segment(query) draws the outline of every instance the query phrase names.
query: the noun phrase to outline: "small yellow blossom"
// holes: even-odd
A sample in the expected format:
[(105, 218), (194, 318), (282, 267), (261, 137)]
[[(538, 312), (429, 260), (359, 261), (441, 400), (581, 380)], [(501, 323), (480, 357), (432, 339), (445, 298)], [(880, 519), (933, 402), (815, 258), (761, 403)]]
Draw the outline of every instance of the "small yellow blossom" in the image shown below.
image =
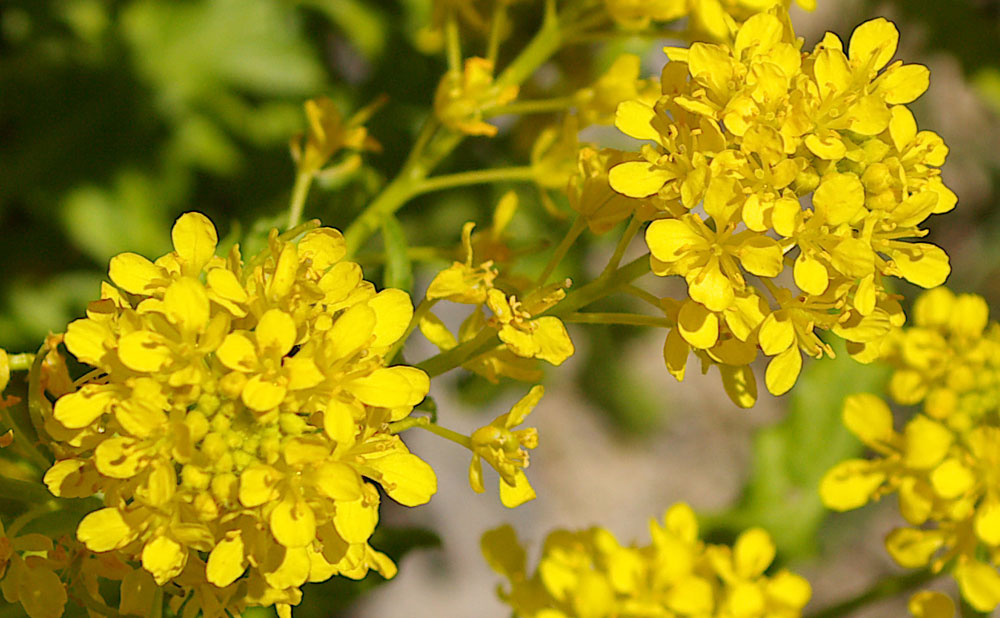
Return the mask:
[[(298, 603), (300, 585), (338, 575), (360, 578), (372, 567), (389, 577), (396, 567), (366, 544), (378, 521), (379, 492), (365, 478), (378, 484), (396, 501), (410, 506), (425, 503), (436, 490), (435, 473), (386, 428), (389, 422), (405, 418), (427, 393), (429, 382), (423, 371), (404, 366), (385, 367), (382, 356), (404, 333), (413, 311), (408, 295), (398, 290), (375, 291), (356, 264), (342, 260), (347, 252), (340, 232), (327, 228), (311, 229), (295, 242), (272, 231), (266, 250), (244, 263), (236, 246), (225, 259), (214, 255), (218, 238), (212, 222), (196, 212), (180, 216), (172, 231), (174, 251), (152, 262), (133, 253), (113, 257), (101, 300), (89, 304), (86, 318), (70, 323), (64, 342), (77, 359), (96, 368), (75, 391), (59, 396), (45, 425), (60, 456), (43, 479), (54, 494), (69, 498), (102, 493), (105, 507), (83, 517), (76, 537), (93, 553), (117, 552), (141, 564), (158, 586), (173, 581), (196, 591), (201, 610), (212, 616), (254, 605), (290, 606)], [(246, 585), (248, 595), (225, 593), (238, 581)]]
[(376, 103), (361, 110), (345, 123), (339, 111), (331, 100), (325, 97), (307, 100), (304, 106), (309, 128), (304, 140), (298, 137), (291, 141), (292, 153), (301, 171), (305, 173), (315, 173), (322, 169), (335, 153), (345, 148), (356, 151), (365, 150), (377, 150), (381, 147), (368, 133), (363, 124), (374, 111), (380, 103)]
[[(691, 346), (710, 349), (738, 298), (752, 293), (768, 301), (760, 331), (738, 339), (757, 343), (771, 361), (765, 383), (772, 394), (782, 394), (794, 385), (803, 361), (799, 350), (815, 357), (829, 351), (816, 336), (829, 330), (849, 341), (849, 351), (860, 360), (871, 360), (904, 315), (886, 286), (885, 277), (900, 277), (928, 289), (942, 284), (951, 270), (947, 255), (933, 244), (912, 241), (927, 236), (921, 226), (928, 216), (953, 209), (956, 199), (939, 178), (948, 149), (934, 132), (919, 131), (907, 105), (928, 88), (927, 67), (889, 62), (897, 50), (898, 32), (890, 22), (880, 18), (858, 26), (846, 47), (831, 33), (811, 52), (802, 52), (781, 2), (768, 12), (751, 15), (719, 44), (695, 43), (689, 49), (666, 48), (670, 59), (661, 76), (662, 95), (653, 103), (638, 97), (619, 104), (615, 124), (623, 133), (645, 142), (638, 153), (623, 153), (607, 174), (611, 189), (653, 211), (645, 236), (654, 274), (686, 278), (689, 298), (705, 310), (686, 309)], [(751, 374), (720, 368), (748, 386), (740, 392), (749, 395)], [(675, 335), (673, 358), (682, 357)], [(724, 13), (744, 3), (726, 2)]]
[(842, 462), (829, 471), (821, 483), (820, 492), (825, 505), (836, 510), (854, 509), (890, 493), (898, 493), (900, 512), (910, 525), (895, 529), (886, 539), (886, 548), (897, 563), (908, 568), (928, 567), (937, 572), (949, 565), (958, 583), (963, 597), (979, 611), (992, 611), (1000, 602), (1000, 564), (996, 558), (1000, 553), (1000, 489), (995, 472), (1000, 466), (1000, 428), (983, 425), (958, 434), (941, 422), (920, 414), (908, 422), (901, 433), (893, 429), (892, 414), (884, 401), (874, 395), (862, 394), (849, 397), (844, 406), (844, 425), (878, 455), (874, 460), (853, 459)]
[(548, 534), (536, 572), (527, 573), (525, 555), (512, 528), (505, 526), (485, 533), (481, 542), (484, 555), (491, 567), (509, 581), (510, 589), (500, 589), (500, 597), (521, 618), (599, 618), (607, 616), (752, 617), (792, 618), (800, 615), (811, 595), (811, 587), (805, 579), (784, 569), (767, 577), (776, 550), (768, 534), (757, 527), (741, 534), (733, 547), (706, 544), (698, 538), (698, 527), (693, 511), (685, 504), (676, 504), (667, 511), (662, 524), (654, 520), (650, 525), (652, 544), (644, 546), (622, 546), (607, 529), (597, 528), (576, 532), (558, 530)]
[(512, 101), (517, 97), (518, 89), (517, 85), (500, 86), (494, 83), (492, 62), (483, 58), (474, 57), (465, 59), (464, 72), (448, 72), (442, 79), (435, 94), (434, 107), (438, 119), (446, 126), (469, 135), (495, 136), (498, 131), (497, 127), (484, 121), (484, 113)]
[(503, 504), (509, 508), (514, 508), (537, 497), (523, 470), (529, 466), (528, 450), (537, 447), (538, 437), (536, 428), (517, 429), (538, 403), (544, 393), (544, 388), (540, 385), (532, 388), (526, 396), (516, 403), (509, 412), (499, 416), (489, 424), (476, 430), (470, 437), (473, 456), (469, 470), (470, 486), (478, 493), (485, 492), (481, 459), (490, 464), (500, 475), (500, 494)]
[(10, 377), (10, 365), (8, 353), (4, 349), (0, 348), (0, 395), (4, 391), (9, 383)]
[(566, 295), (562, 288), (557, 288), (548, 294), (536, 293), (530, 295), (523, 304), (513, 296), (509, 297), (495, 288), (488, 291), (486, 304), (494, 314), (492, 322), (498, 329), (499, 337), (515, 355), (527, 358), (538, 358), (557, 366), (573, 355), (575, 350), (564, 325), (559, 318), (552, 316), (533, 317), (554, 305)]

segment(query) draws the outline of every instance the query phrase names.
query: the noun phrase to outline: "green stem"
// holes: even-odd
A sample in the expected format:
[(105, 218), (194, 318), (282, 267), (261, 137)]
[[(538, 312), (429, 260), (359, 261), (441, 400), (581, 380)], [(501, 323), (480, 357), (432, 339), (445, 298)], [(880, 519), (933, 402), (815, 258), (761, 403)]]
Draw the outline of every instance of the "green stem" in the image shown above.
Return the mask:
[(488, 61), (495, 64), (499, 54), (499, 50), (501, 42), (501, 33), (505, 25), (507, 8), (507, 2), (498, 0), (495, 4), (492, 16), (490, 30), (487, 47), (486, 58)]
[(22, 529), (31, 522), (53, 511), (54, 509), (51, 500), (53, 496), (50, 495), (48, 500), (43, 503), (36, 504), (19, 516), (7, 527), (6, 534), (7, 538), (12, 538), (17, 537)]
[(627, 285), (622, 288), (623, 292), (633, 296), (649, 304), (658, 309), (662, 309), (662, 305), (659, 298), (653, 294), (645, 290), (633, 285)]
[(440, 426), (431, 422), (427, 417), (411, 417), (406, 419), (389, 424), (389, 433), (394, 435), (415, 427), (418, 427), (454, 442), (472, 451), (471, 439), (467, 436)]
[(35, 504), (40, 504), (45, 503), (53, 499), (52, 495), (45, 486), (38, 483), (26, 481), (0, 476), (0, 497), (21, 502)]
[(413, 191), (413, 195), (422, 194), (435, 191), (471, 185), (513, 181), (532, 181), (535, 177), (533, 169), (529, 166), (519, 166), (517, 167), (496, 168), (483, 170), (474, 170), (438, 176), (426, 179), (417, 184)]
[(938, 578), (940, 574), (925, 570), (915, 572), (885, 577), (863, 592), (852, 598), (815, 612), (808, 614), (805, 618), (838, 618), (850, 615), (853, 611), (877, 601), (894, 597), (922, 586)]
[[(426, 152), (413, 151), (398, 174), (366, 208), (358, 218), (348, 226), (344, 233), (349, 255), (353, 256), (369, 237), (381, 227), (381, 222), (384, 217), (397, 211), (414, 195), (413, 188), (425, 179), (438, 163), (455, 149), (466, 138), (464, 134), (449, 130), (432, 135), (426, 139)], [(562, 41), (554, 0), (546, 0), (546, 15), (541, 29), (508, 67), (501, 73), (496, 82), (497, 86), (519, 85), (531, 75), (559, 49)], [(425, 123), (425, 130), (432, 124), (436, 130), (437, 120), (431, 116)]]
[(505, 115), (520, 115), (556, 112), (563, 111), (572, 107), (577, 103), (576, 97), (572, 96), (562, 97), (547, 99), (517, 101), (504, 105), (492, 108), (483, 115), (487, 118)]
[(416, 366), (424, 371), (432, 378), (440, 375), (460, 366), (470, 359), (478, 355), (488, 347), (496, 345), (497, 339), (497, 332), (494, 328), (486, 326), (473, 338), (451, 349), (424, 360)]
[(640, 326), (649, 326), (669, 328), (674, 326), (673, 322), (666, 317), (662, 317), (625, 313), (581, 313), (577, 312), (564, 316), (563, 321), (570, 323), (603, 324), (610, 324)]
[(288, 229), (292, 229), (298, 225), (301, 219), (303, 213), (306, 200), (313, 178), (313, 172), (299, 171), (296, 176), (295, 182), (293, 188), (289, 211)]
[(389, 365), (404, 345), (406, 341), (419, 324), (422, 319), (431, 309), (437, 301), (437, 299), (430, 299), (424, 298), (418, 305), (403, 335), (397, 341), (387, 352), (384, 357), (385, 364)]
[(460, 39), (457, 16), (455, 9), (450, 9), (446, 18), (445, 27), (447, 60), (450, 72), (460, 72), (462, 69), (462, 56)]
[(9, 368), (12, 371), (26, 371), (30, 369), (35, 359), (35, 354), (29, 353), (20, 353), (8, 356)]
[(568, 315), (629, 284), (636, 279), (649, 272), (650, 268), (648, 253), (621, 267), (617, 270), (600, 277), (571, 293), (548, 313), (560, 317)]
[(630, 221), (623, 235), (616, 246), (615, 250), (604, 270), (602, 276), (614, 271), (620, 264), (625, 252), (642, 224), (642, 220), (638, 216), (633, 216)]
[(536, 282), (536, 288), (544, 286), (552, 274), (564, 258), (572, 246), (586, 228), (588, 224), (583, 216), (577, 216), (572, 225), (558, 246)]

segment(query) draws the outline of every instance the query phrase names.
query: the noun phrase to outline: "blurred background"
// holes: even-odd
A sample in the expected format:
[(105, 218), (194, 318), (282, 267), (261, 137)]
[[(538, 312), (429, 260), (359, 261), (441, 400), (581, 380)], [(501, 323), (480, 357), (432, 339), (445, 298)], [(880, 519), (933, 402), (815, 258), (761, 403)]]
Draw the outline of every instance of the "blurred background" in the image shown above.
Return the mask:
[[(169, 250), (169, 227), (179, 213), (198, 209), (214, 219), (225, 242), (260, 243), (270, 226), (283, 224), (294, 174), (287, 140), (304, 128), (303, 101), (326, 94), (347, 114), (386, 94), (389, 100), (366, 126), (383, 147), (353, 175), (315, 188), (305, 214), (342, 229), (401, 166), (445, 68), (442, 57), (422, 53), (418, 35), (430, 20), (430, 0), (3, 0), (0, 14), (0, 346), (12, 352), (33, 350), (49, 331), (61, 331), (97, 294), (110, 256), (126, 250), (154, 257)], [(894, 568), (880, 543), (894, 523), (894, 504), (876, 505), (851, 514), (828, 516), (814, 490), (828, 466), (861, 450), (839, 425), (840, 402), (851, 391), (881, 389), (882, 372), (846, 359), (808, 364), (798, 387), (782, 399), (763, 394), (754, 410), (741, 411), (728, 402), (715, 374), (675, 383), (662, 368), (662, 333), (630, 327), (570, 328), (579, 353), (549, 379), (548, 393), (531, 418), (542, 436), (529, 473), (540, 498), (514, 511), (503, 509), (495, 492), (477, 496), (467, 486), (468, 453), (428, 435), (407, 436), (410, 446), (438, 470), (440, 491), (431, 504), (417, 509), (383, 507), (386, 528), (372, 543), (401, 559), (400, 576), (383, 586), (376, 575), (359, 584), (342, 581), (306, 588), (306, 604), (295, 615), (400, 618), (508, 615), (493, 593), (496, 581), (477, 550), (481, 532), (510, 521), (536, 552), (550, 528), (605, 525), (622, 540), (647, 541), (646, 522), (680, 500), (702, 513), (708, 538), (728, 541), (743, 526), (764, 525), (778, 539), (781, 562), (800, 570), (813, 582), (815, 609), (851, 596)], [(821, 0), (815, 14), (795, 10), (793, 20), (809, 48), (829, 29), (846, 39), (862, 20), (880, 15), (895, 20), (903, 36), (898, 57), (931, 67), (931, 90), (913, 106), (921, 127), (938, 131), (952, 150), (943, 177), (960, 198), (957, 210), (931, 221), (931, 238), (952, 257), (952, 289), (983, 294), (994, 308), (1000, 300), (1000, 210), (995, 207), (1000, 159), (1000, 4), (992, 0)], [(399, 213), (411, 247), (453, 245), (465, 220), (486, 224), (505, 186), (457, 190), (421, 197)], [(656, 75), (665, 60), (659, 41), (636, 40), (568, 48), (522, 91), (583, 87), (624, 50), (642, 55), (646, 75)], [(491, 420), (528, 391), (528, 385), (506, 382), (499, 386), (453, 374), (432, 386), (443, 424), (467, 432)], [(503, 128), (497, 139), (471, 138), (442, 166), (443, 171), (526, 164), (541, 124), (534, 121)], [(515, 187), (522, 204), (508, 230), (516, 245), (536, 248), (554, 241), (551, 230), (565, 226), (545, 211), (535, 187)], [(598, 272), (612, 248), (606, 240), (590, 238), (572, 253), (561, 273), (574, 278)], [(509, 49), (522, 46), (540, 22), (536, 2), (518, 4)], [(368, 279), (380, 282), (380, 248), (377, 240), (360, 255)], [(445, 259), (418, 265), (412, 291), (418, 296)], [(857, 616), (899, 616), (906, 612), (901, 602), (886, 602)], [(418, 360), (435, 352), (418, 333), (407, 359)], [(520, 268), (539, 268), (545, 256), (527, 256)], [(667, 295), (671, 284), (658, 279), (656, 291)], [(356, 604), (359, 592), (379, 587)]]

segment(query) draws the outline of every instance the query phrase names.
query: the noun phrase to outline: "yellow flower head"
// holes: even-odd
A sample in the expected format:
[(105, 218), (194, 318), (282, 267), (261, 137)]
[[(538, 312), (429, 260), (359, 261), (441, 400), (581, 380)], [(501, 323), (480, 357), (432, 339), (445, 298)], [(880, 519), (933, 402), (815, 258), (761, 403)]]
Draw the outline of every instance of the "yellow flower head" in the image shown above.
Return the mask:
[(392, 288), (377, 293), (356, 264), (345, 261), (344, 239), (338, 230), (316, 227), (295, 240), (272, 231), (267, 249), (244, 263), (236, 246), (225, 259), (215, 255), (217, 236), (213, 224), (198, 212), (180, 216), (172, 231), (174, 251), (152, 262), (134, 253), (113, 257), (101, 300), (89, 304), (86, 318), (70, 323), (64, 341), (70, 352), (95, 369), (79, 380), (79, 388), (58, 398), (46, 426), (59, 457), (44, 479), (55, 495), (78, 498), (101, 492), (106, 507), (85, 516), (76, 535), (91, 552), (119, 551), (142, 564), (160, 586), (180, 576), (220, 592), (239, 582), (252, 592), (232, 597), (237, 604), (294, 604), (306, 581), (322, 581), (336, 574), (361, 578), (371, 567), (391, 576), (392, 562), (366, 545), (378, 519), (379, 492), (365, 478), (380, 484), (389, 496), (406, 506), (426, 502), (437, 488), (434, 472), (385, 429), (388, 422), (404, 418), (426, 395), (429, 383), (425, 373), (407, 366), (385, 367), (382, 356), (403, 334), (413, 313), (408, 295)]
[(920, 226), (929, 215), (953, 209), (957, 198), (939, 179), (947, 148), (936, 134), (919, 130), (905, 105), (920, 96), (929, 85), (926, 67), (891, 62), (899, 38), (895, 26), (881, 18), (858, 26), (847, 47), (831, 33), (810, 53), (802, 53), (784, 8), (753, 15), (735, 30), (730, 43), (695, 43), (689, 49), (666, 48), (670, 59), (661, 75), (662, 96), (653, 104), (635, 98), (617, 108), (616, 127), (646, 144), (610, 169), (608, 179), (615, 192), (653, 206), (659, 211), (645, 233), (655, 274), (685, 277), (690, 298), (716, 317), (703, 319), (706, 340), (748, 294), (768, 299), (765, 314), (780, 313), (771, 320), (796, 325), (759, 333), (760, 349), (768, 356), (784, 355), (766, 380), (770, 392), (780, 395), (794, 384), (802, 361), (786, 342), (815, 357), (826, 351), (812, 332), (829, 329), (851, 342), (850, 351), (865, 361), (903, 317), (895, 297), (886, 290), (884, 277), (901, 277), (928, 289), (942, 284), (950, 271), (948, 257), (938, 246), (911, 241), (927, 235)]
[[(645, 29), (653, 22), (673, 21), (685, 17), (689, 17), (689, 28), (695, 35), (712, 40), (726, 40), (737, 30), (738, 24), (758, 12), (777, 7), (789, 8), (792, 0), (604, 0), (606, 9), (611, 17), (622, 26), (631, 29)], [(796, 4), (807, 10), (814, 10), (816, 0), (795, 0)]]
[(985, 300), (979, 296), (968, 294), (956, 295), (944, 287), (923, 293), (914, 303), (914, 325), (898, 331), (880, 348), (882, 360), (896, 368), (889, 383), (889, 395), (904, 406), (922, 403), (926, 414), (960, 431), (983, 422), (995, 423), (1000, 413), (1000, 325), (989, 321), (989, 310)]
[(652, 544), (645, 546), (622, 546), (607, 529), (598, 528), (577, 532), (558, 530), (548, 534), (537, 570), (529, 574), (526, 570), (525, 553), (509, 525), (486, 533), (481, 542), (485, 558), (492, 568), (509, 580), (510, 590), (500, 590), (500, 596), (520, 618), (598, 618), (606, 616), (667, 616), (768, 617), (789, 618), (798, 617), (812, 594), (808, 581), (784, 569), (766, 576), (776, 552), (768, 533), (758, 528), (742, 533), (733, 547), (704, 544), (699, 538), (694, 512), (685, 504), (676, 504), (667, 511), (663, 524), (651, 521)]
[(292, 153), (301, 171), (305, 173), (314, 173), (322, 169), (333, 156), (342, 149), (361, 150), (379, 150), (380, 146), (368, 133), (363, 124), (381, 104), (380, 100), (361, 110), (345, 123), (334, 102), (324, 96), (305, 102), (304, 107), (309, 126), (304, 140), (300, 137), (293, 138), (291, 142)]
[(490, 424), (476, 430), (470, 437), (473, 456), (469, 470), (470, 485), (478, 493), (485, 491), (483, 483), (481, 459), (490, 464), (500, 474), (500, 496), (504, 505), (513, 508), (535, 498), (535, 494), (523, 470), (529, 466), (529, 449), (534, 449), (539, 442), (536, 428), (516, 429), (534, 408), (544, 394), (544, 388), (539, 385), (532, 388), (526, 396), (516, 403), (510, 411), (496, 418)]
[(850, 396), (845, 403), (843, 418), (847, 428), (878, 455), (875, 459), (853, 459), (840, 463), (828, 472), (821, 483), (820, 492), (825, 505), (836, 510), (854, 509), (890, 493), (898, 493), (900, 512), (910, 525), (893, 531), (886, 539), (887, 550), (902, 567), (915, 568), (929, 566), (936, 572), (949, 565), (964, 597), (978, 611), (991, 612), (1000, 602), (1000, 478), (1000, 427), (982, 424), (964, 432), (955, 432), (943, 423), (920, 414), (908, 422), (902, 432), (894, 431), (891, 411), (881, 398), (868, 394)]
[(484, 121), (484, 113), (494, 108), (507, 104), (516, 98), (519, 90), (516, 85), (500, 86), (494, 83), (492, 62), (483, 58), (473, 57), (465, 60), (464, 72), (448, 72), (442, 79), (435, 94), (434, 109), (438, 118), (445, 126), (469, 135), (495, 136), (498, 128)]

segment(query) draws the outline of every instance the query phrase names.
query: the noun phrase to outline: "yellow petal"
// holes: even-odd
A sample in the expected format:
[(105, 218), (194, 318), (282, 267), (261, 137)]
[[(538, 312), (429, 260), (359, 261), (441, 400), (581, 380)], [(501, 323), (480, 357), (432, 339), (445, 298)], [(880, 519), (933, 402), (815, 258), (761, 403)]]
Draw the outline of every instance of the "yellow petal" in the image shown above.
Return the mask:
[(128, 524), (119, 510), (115, 508), (104, 508), (87, 514), (81, 521), (77, 530), (77, 538), (93, 552), (104, 552), (122, 548), (136, 538), (137, 532)]
[(741, 533), (734, 545), (733, 552), (734, 564), (737, 574), (741, 577), (748, 579), (759, 576), (769, 567), (775, 556), (776, 548), (769, 534), (761, 528), (753, 528)]
[(829, 285), (829, 274), (825, 266), (818, 260), (814, 259), (806, 253), (802, 253), (796, 260), (794, 266), (794, 279), (797, 286), (803, 291), (809, 294), (816, 295), (821, 295), (826, 291)]
[(362, 479), (354, 469), (346, 464), (335, 461), (327, 461), (316, 470), (315, 479), (316, 486), (323, 495), (335, 500), (349, 502), (359, 500), (362, 496)]
[(849, 56), (853, 64), (868, 66), (872, 72), (882, 69), (892, 58), (896, 52), (899, 37), (899, 33), (894, 24), (883, 18), (878, 18), (866, 22), (857, 27), (852, 34), (849, 44)]
[(242, 575), (246, 568), (246, 560), (242, 535), (237, 534), (224, 539), (213, 548), (208, 558), (206, 566), (206, 580), (218, 587), (223, 588), (228, 586), (237, 580)]
[(165, 536), (158, 536), (144, 546), (141, 556), (143, 568), (152, 574), (157, 584), (162, 586), (175, 577), (182, 571), (187, 559), (187, 550), (175, 541)]
[(915, 100), (923, 94), (929, 88), (929, 71), (926, 66), (915, 64), (890, 67), (876, 82), (876, 91), (884, 95), (887, 103), (892, 104), (906, 104)]
[(991, 612), (1000, 602), (1000, 575), (993, 566), (976, 560), (966, 560), (959, 563), (955, 570), (955, 576), (958, 581), (962, 597), (976, 610), (982, 612)]
[(328, 436), (334, 440), (340, 445), (352, 444), (358, 431), (357, 423), (355, 419), (363, 415), (363, 411), (360, 405), (348, 403), (336, 398), (331, 398), (324, 413), (324, 429)]
[(85, 385), (75, 392), (64, 395), (55, 402), (53, 414), (55, 419), (70, 429), (78, 429), (88, 426), (103, 414), (110, 411), (111, 405), (118, 399), (115, 392), (102, 385)]
[(986, 544), (992, 547), (1000, 545), (1000, 503), (993, 501), (987, 501), (978, 508), (975, 516), (974, 525), (976, 536)]
[(717, 315), (713, 313), (700, 304), (692, 301), (686, 301), (682, 306), (679, 312), (677, 322), (677, 328), (682, 338), (695, 348), (706, 349), (715, 345), (719, 336), (719, 323)]
[(518, 468), (515, 472), (515, 481), (513, 485), (509, 485), (501, 478), (499, 482), (499, 488), (501, 501), (504, 506), (508, 508), (515, 508), (535, 498), (536, 496), (535, 492), (528, 481), (523, 469)]
[(332, 265), (341, 260), (346, 254), (346, 243), (341, 232), (332, 228), (317, 228), (306, 233), (298, 243), (298, 252), (300, 259), (309, 259), (312, 263), (312, 268), (324, 274)]
[(636, 161), (620, 163), (609, 170), (609, 183), (614, 190), (629, 197), (638, 198), (648, 197), (657, 193), (667, 181), (676, 178), (672, 172), (645, 162)]
[(676, 261), (692, 250), (707, 245), (704, 237), (699, 234), (695, 228), (682, 220), (672, 219), (654, 220), (647, 229), (645, 236), (647, 244), (653, 256), (664, 262), (672, 262)]
[(903, 250), (894, 250), (890, 252), (894, 264), (908, 281), (925, 288), (934, 288), (944, 283), (950, 273), (950, 265), (948, 256), (943, 250), (936, 246), (928, 243), (914, 243), (909, 247)]
[(312, 388), (323, 382), (326, 378), (311, 358), (305, 357), (301, 355), (285, 359), (283, 366), (289, 379), (287, 387), (290, 390), (300, 390)]
[(659, 134), (653, 126), (653, 122), (655, 118), (655, 112), (653, 108), (638, 100), (627, 100), (618, 105), (615, 116), (615, 125), (619, 130), (633, 138), (643, 140), (651, 140), (655, 141), (659, 139)]
[(182, 262), (185, 274), (192, 276), (197, 276), (208, 261), (213, 257), (218, 240), (216, 229), (210, 220), (201, 213), (189, 212), (179, 216), (172, 229), (171, 235), (174, 248)]
[(748, 238), (740, 244), (737, 255), (743, 267), (750, 273), (764, 277), (775, 277), (783, 271), (783, 254), (780, 246), (774, 239), (761, 235), (756, 235)]
[(367, 541), (373, 532), (378, 521), (377, 505), (365, 506), (363, 499), (351, 502), (337, 502), (334, 518), (334, 525), (339, 535), (349, 543), (362, 543)]
[(757, 385), (752, 369), (748, 366), (735, 367), (726, 365), (720, 365), (719, 370), (722, 377), (724, 389), (734, 404), (743, 408), (751, 408), (757, 400)]
[(687, 358), (691, 349), (677, 328), (670, 330), (665, 340), (663, 353), (667, 370), (677, 381), (683, 381), (685, 373)]
[(526, 553), (518, 541), (516, 533), (510, 525), (504, 525), (498, 528), (485, 532), (481, 538), (480, 543), (481, 550), (486, 561), (494, 571), (509, 578), (525, 573)]
[(735, 297), (734, 287), (732, 282), (722, 270), (717, 257), (713, 255), (705, 266), (699, 269), (694, 269), (687, 273), (686, 278), (690, 297), (694, 300), (713, 311), (724, 311), (733, 304)]
[(953, 436), (950, 430), (942, 424), (921, 415), (918, 415), (908, 423), (904, 431), (905, 443), (904, 460), (907, 466), (920, 469), (928, 469), (938, 464), (945, 456), (953, 441)]
[(771, 356), (781, 353), (793, 345), (795, 341), (795, 331), (791, 317), (784, 312), (776, 312), (768, 315), (761, 325), (758, 337), (760, 346), (764, 354)]
[(574, 354), (575, 349), (564, 325), (560, 319), (552, 316), (544, 316), (531, 322), (535, 328), (532, 338), (538, 350), (534, 355), (535, 357), (548, 362), (557, 367)]
[(396, 501), (405, 506), (415, 506), (427, 503), (437, 490), (437, 479), (432, 467), (418, 457), (410, 453), (396, 452), (383, 457), (368, 459), (366, 464), (381, 473), (382, 477), (380, 482), (388, 495)]
[[(68, 599), (65, 585), (54, 571), (44, 566), (35, 566), (31, 565), (23, 568), (20, 572), (17, 598), (29, 618), (60, 618), (63, 614)], [(5, 586), (4, 590), (6, 598), (7, 589)]]
[(202, 333), (209, 322), (210, 314), (209, 298), (203, 285), (198, 281), (189, 277), (182, 277), (171, 284), (167, 289), (164, 295), (164, 307), (167, 318), (184, 332)]
[(235, 371), (248, 372), (252, 371), (258, 366), (258, 362), (255, 345), (247, 336), (241, 333), (229, 333), (216, 351), (217, 358), (227, 367)]
[(972, 471), (955, 458), (949, 458), (935, 468), (930, 477), (931, 483), (936, 493), (944, 499), (955, 499), (964, 494), (975, 484), (976, 479)]
[(373, 406), (391, 408), (416, 405), (425, 397), (429, 388), (429, 379), (423, 371), (412, 367), (398, 366), (394, 367), (378, 369), (368, 376), (356, 379), (345, 386), (348, 391), (352, 393), (362, 402)]
[(874, 493), (881, 486), (885, 479), (884, 473), (879, 472), (869, 461), (856, 459), (841, 462), (827, 472), (821, 481), (819, 491), (824, 505), (833, 510), (844, 511), (859, 508), (871, 500)]
[(386, 289), (379, 293), (368, 301), (368, 306), (376, 313), (376, 325), (374, 331), (375, 339), (372, 345), (377, 347), (388, 346), (396, 342), (404, 333), (413, 315), (413, 306), (409, 296), (406, 292), (396, 289)]
[(954, 618), (955, 608), (954, 603), (950, 597), (940, 592), (924, 590), (916, 593), (909, 599), (908, 606), (909, 612), (916, 618)]
[(845, 400), (842, 413), (842, 418), (846, 428), (867, 445), (871, 446), (888, 444), (895, 436), (892, 413), (888, 406), (882, 398), (872, 394), (861, 393), (851, 395)]
[(269, 519), (270, 529), (276, 541), (286, 547), (303, 547), (316, 540), (316, 525), (315, 516), (309, 505), (303, 500), (284, 499), (272, 511)]
[(110, 262), (109, 273), (111, 280), (120, 288), (130, 293), (137, 294), (149, 293), (155, 283), (160, 283), (164, 281), (164, 271), (142, 256), (132, 253), (123, 253), (112, 258)]
[(276, 487), (280, 477), (280, 473), (272, 467), (260, 464), (254, 464), (244, 470), (239, 477), (239, 501), (246, 507), (250, 508), (261, 505), (273, 499), (278, 495)]
[(173, 361), (173, 355), (165, 337), (152, 331), (141, 330), (130, 333), (119, 340), (118, 355), (121, 362), (131, 369), (141, 372), (155, 372), (161, 370)]
[(113, 334), (106, 324), (90, 319), (78, 319), (68, 325), (64, 341), (68, 350), (82, 362), (92, 365), (99, 366), (103, 365), (105, 356), (108, 350), (107, 346), (113, 342)]
[(289, 314), (277, 309), (270, 309), (263, 314), (258, 322), (255, 332), (257, 344), (260, 350), (270, 349), (276, 351), (283, 356), (289, 352), (297, 340), (296, 323)]
[(932, 530), (922, 530), (911, 528), (899, 528), (892, 531), (885, 540), (886, 549), (898, 564), (906, 568), (919, 568), (928, 564), (935, 553), (943, 544), (940, 531)]
[(114, 437), (103, 441), (95, 448), (94, 459), (97, 469), (106, 476), (119, 479), (128, 479), (135, 475), (141, 463), (140, 457), (142, 453), (137, 451), (135, 442), (132, 438)]
[(375, 332), (377, 321), (377, 315), (374, 310), (366, 304), (357, 304), (347, 310), (337, 318), (326, 339), (326, 346), (327, 350), (333, 358), (344, 358), (371, 344)]
[(248, 380), (241, 393), (241, 399), (248, 408), (261, 412), (269, 411), (279, 406), (285, 398), (288, 390), (284, 385), (270, 381), (260, 375), (254, 375)]
[(765, 383), (769, 391), (775, 396), (779, 396), (789, 391), (794, 385), (801, 371), (802, 365), (802, 354), (794, 345), (773, 358), (768, 365), (765, 376)]
[(816, 213), (831, 225), (835, 226), (852, 221), (863, 209), (865, 196), (864, 188), (860, 180), (856, 175), (849, 173), (834, 173), (825, 176), (813, 195), (813, 205)]

